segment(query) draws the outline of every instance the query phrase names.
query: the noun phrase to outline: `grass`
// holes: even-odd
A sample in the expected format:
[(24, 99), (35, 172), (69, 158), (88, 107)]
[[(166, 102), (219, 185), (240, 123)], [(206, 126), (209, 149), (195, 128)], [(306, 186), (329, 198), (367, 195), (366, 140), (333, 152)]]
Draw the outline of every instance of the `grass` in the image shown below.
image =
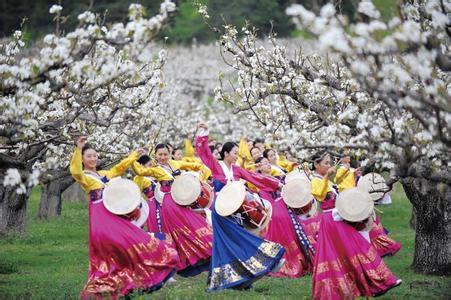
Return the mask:
[[(36, 219), (40, 190), (35, 189), (29, 202), (27, 232), (23, 236), (6, 238), (0, 241), (0, 299), (77, 299), (87, 278), (88, 262), (88, 216), (86, 203), (64, 203), (62, 217), (48, 221)], [(403, 280), (403, 284), (385, 295), (380, 299), (451, 299), (451, 278), (414, 274), (409, 267), (413, 258), (414, 233), (408, 226), (411, 207), (399, 185), (392, 194), (393, 205), (381, 207), (383, 211), (382, 222), (391, 232), (392, 237), (401, 242), (403, 248), (396, 256), (385, 259), (392, 271)], [(311, 295), (311, 276), (295, 280), (265, 277), (254, 284), (254, 289), (247, 291), (225, 291), (205, 294), (206, 273), (194, 278), (188, 279), (178, 278), (175, 284), (168, 286), (153, 294), (133, 297), (137, 299), (200, 299), (204, 298), (221, 299), (274, 299), (284, 297), (288, 299), (309, 299)]]

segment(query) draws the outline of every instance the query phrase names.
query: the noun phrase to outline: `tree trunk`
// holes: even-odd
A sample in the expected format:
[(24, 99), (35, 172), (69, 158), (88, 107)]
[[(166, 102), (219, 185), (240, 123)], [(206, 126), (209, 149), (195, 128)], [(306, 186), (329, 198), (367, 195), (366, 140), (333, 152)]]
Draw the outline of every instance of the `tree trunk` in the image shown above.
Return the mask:
[(412, 267), (414, 271), (427, 274), (444, 275), (451, 275), (451, 187), (444, 184), (437, 184), (424, 179), (414, 178), (416, 179), (408, 178), (401, 181), (408, 198), (413, 205), (417, 216), (415, 230), (416, 234), (415, 239), (415, 249)]
[(416, 208), (412, 207), (412, 211), (411, 216), (409, 223), (411, 229), (415, 230), (416, 226), (416, 217), (417, 219), (415, 209)]
[(0, 184), (0, 236), (7, 235), (22, 233), (25, 231), (26, 219), (27, 200), (31, 193), (31, 189), (27, 189), (27, 192), (23, 194), (16, 194), (16, 187), (6, 186), (6, 187)]
[(62, 195), (62, 198), (64, 202), (86, 202), (87, 198), (86, 194), (81, 187), (77, 182), (76, 182), (71, 185), (65, 190), (64, 191)]
[(73, 178), (69, 175), (70, 176), (55, 176), (53, 180), (47, 181), (42, 184), (43, 188), (41, 196), (39, 208), (38, 217), (46, 219), (48, 218), (57, 217), (61, 215), (62, 202), (62, 192), (66, 189), (74, 182)]

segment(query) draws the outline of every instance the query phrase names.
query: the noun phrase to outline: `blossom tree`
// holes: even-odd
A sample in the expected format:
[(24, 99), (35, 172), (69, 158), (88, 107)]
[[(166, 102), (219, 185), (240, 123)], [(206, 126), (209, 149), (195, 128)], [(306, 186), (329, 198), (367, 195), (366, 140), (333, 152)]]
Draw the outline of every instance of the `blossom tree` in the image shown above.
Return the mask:
[[(147, 19), (142, 5), (132, 4), (129, 9), (129, 19), (127, 23), (117, 23), (106, 27), (96, 15), (88, 11), (79, 15), (79, 27), (63, 36), (58, 33), (46, 35), (37, 55), (22, 55), (24, 45), (20, 31), (16, 31), (10, 43), (0, 45), (0, 92), (2, 99), (0, 105), (0, 193), (0, 234), (24, 231), (26, 204), (32, 187), (38, 182), (42, 169), (57, 169), (57, 165), (67, 165), (75, 135), (90, 134), (95, 140), (100, 151), (112, 155), (127, 152), (139, 143), (132, 138), (132, 131), (139, 127), (143, 128), (152, 121), (142, 115), (158, 97), (164, 54), (156, 55), (152, 48), (152, 41), (175, 9), (174, 3), (166, 0), (161, 4), (160, 13)], [(68, 177), (55, 171), (42, 180)], [(60, 16), (62, 7), (54, 4), (49, 12)]]
[[(230, 54), (227, 63), (238, 72), (238, 81), (232, 92), (224, 91), (222, 83), (216, 90), (216, 98), (233, 104), (236, 112), (252, 117), (277, 134), (281, 141), (296, 148), (300, 156), (307, 157), (313, 149), (352, 149), (363, 158), (362, 164), (366, 169), (390, 170), (389, 185), (400, 181), (417, 215), (415, 246), (413, 265), (415, 271), (431, 274), (451, 274), (451, 174), (449, 158), (451, 142), (451, 112), (449, 72), (451, 68), (449, 18), (451, 7), (446, 1), (409, 1), (399, 7), (399, 15), (385, 23), (380, 17), (380, 13), (370, 1), (363, 1), (358, 4), (359, 19), (351, 24), (330, 4), (323, 6), (318, 15), (295, 3), (286, 10), (298, 27), (311, 36), (310, 40), (297, 40), (298, 48), (287, 47), (273, 35), (269, 35), (269, 46), (257, 40), (254, 28), (244, 27), (239, 34), (236, 28), (226, 25), (223, 30), (212, 28), (221, 34), (219, 41), (223, 52)], [(202, 6), (199, 11), (208, 23), (208, 12)]]

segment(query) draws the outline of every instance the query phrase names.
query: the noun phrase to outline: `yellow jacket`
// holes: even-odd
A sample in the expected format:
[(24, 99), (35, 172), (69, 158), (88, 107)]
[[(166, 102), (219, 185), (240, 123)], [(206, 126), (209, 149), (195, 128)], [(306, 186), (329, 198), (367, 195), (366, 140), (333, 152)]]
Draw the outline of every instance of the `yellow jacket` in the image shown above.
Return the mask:
[[(132, 165), (134, 172), (138, 175), (154, 177), (156, 181), (166, 181), (173, 180), (172, 174), (170, 174), (163, 168), (159, 166), (157, 167), (146, 167), (136, 162)], [(211, 176), (211, 172), (209, 168), (200, 163), (194, 163), (182, 161), (169, 160), (169, 164), (174, 171), (179, 170), (196, 171), (200, 173), (200, 179), (204, 181)]]
[[(76, 181), (80, 184), (84, 191), (88, 193), (95, 189), (101, 189), (105, 186), (101, 182), (84, 173), (82, 163), (82, 151), (76, 147), (70, 163), (70, 170), (71, 174)], [(109, 179), (116, 177), (122, 176), (130, 166), (134, 162), (139, 158), (138, 152), (134, 151), (128, 157), (124, 159), (109, 170), (100, 170), (96, 172), (101, 176), (105, 176)]]
[(343, 166), (340, 166), (336, 174), (335, 181), (338, 185), (339, 192), (342, 192), (343, 190), (355, 187), (355, 177), (354, 170), (351, 169)]
[(314, 176), (311, 181), (311, 192), (315, 199), (319, 201), (324, 201), (328, 192), (330, 191), (334, 192), (332, 185), (332, 182), (329, 181), (327, 177), (319, 178), (315, 176)]

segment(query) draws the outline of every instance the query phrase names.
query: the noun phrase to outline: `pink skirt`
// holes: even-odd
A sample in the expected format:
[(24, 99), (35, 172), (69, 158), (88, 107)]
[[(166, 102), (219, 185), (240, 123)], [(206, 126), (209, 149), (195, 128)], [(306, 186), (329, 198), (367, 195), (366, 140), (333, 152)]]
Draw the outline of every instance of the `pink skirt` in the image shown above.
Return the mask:
[(281, 244), (285, 249), (285, 253), (282, 258), (285, 258), (285, 263), (281, 269), (276, 273), (270, 273), (270, 276), (278, 277), (299, 278), (312, 271), (312, 262), (309, 261), (304, 254), (299, 242), (295, 231), (287, 208), (284, 201), (281, 198), (276, 201), (272, 201), (272, 217), (265, 234), (264, 239)]
[(179, 255), (179, 261), (176, 267), (178, 271), (204, 263), (210, 259), (212, 252), (212, 230), (210, 226), (202, 216), (194, 212), (189, 208), (180, 206), (174, 202), (170, 193), (165, 193), (163, 204), (161, 208), (161, 215), (163, 232), (170, 235), (177, 251)]
[(314, 299), (353, 299), (356, 297), (368, 297), (377, 295), (385, 292), (396, 285), (397, 279), (385, 264), (372, 245), (350, 225), (340, 221), (334, 221), (331, 213), (326, 213), (322, 215), (317, 244), (317, 250), (314, 262), (312, 293)]
[(113, 214), (106, 210), (101, 200), (89, 203), (89, 276), (88, 281), (82, 292), (81, 297), (85, 299), (92, 298), (102, 298), (106, 296), (113, 298), (125, 295), (134, 289), (144, 289), (148, 291), (159, 288), (174, 272), (178, 259), (176, 250), (165, 242), (151, 236), (125, 219)]
[(305, 232), (309, 241), (314, 247), (316, 250), (316, 247), (321, 220), (322, 216), (321, 213), (317, 213), (307, 219), (305, 219), (297, 218), (302, 225)]
[(392, 256), (396, 254), (401, 248), (401, 244), (395, 241), (386, 234), (382, 225), (378, 217), (376, 218), (373, 229), (369, 232), (370, 238), (371, 243), (377, 251), (380, 256)]

